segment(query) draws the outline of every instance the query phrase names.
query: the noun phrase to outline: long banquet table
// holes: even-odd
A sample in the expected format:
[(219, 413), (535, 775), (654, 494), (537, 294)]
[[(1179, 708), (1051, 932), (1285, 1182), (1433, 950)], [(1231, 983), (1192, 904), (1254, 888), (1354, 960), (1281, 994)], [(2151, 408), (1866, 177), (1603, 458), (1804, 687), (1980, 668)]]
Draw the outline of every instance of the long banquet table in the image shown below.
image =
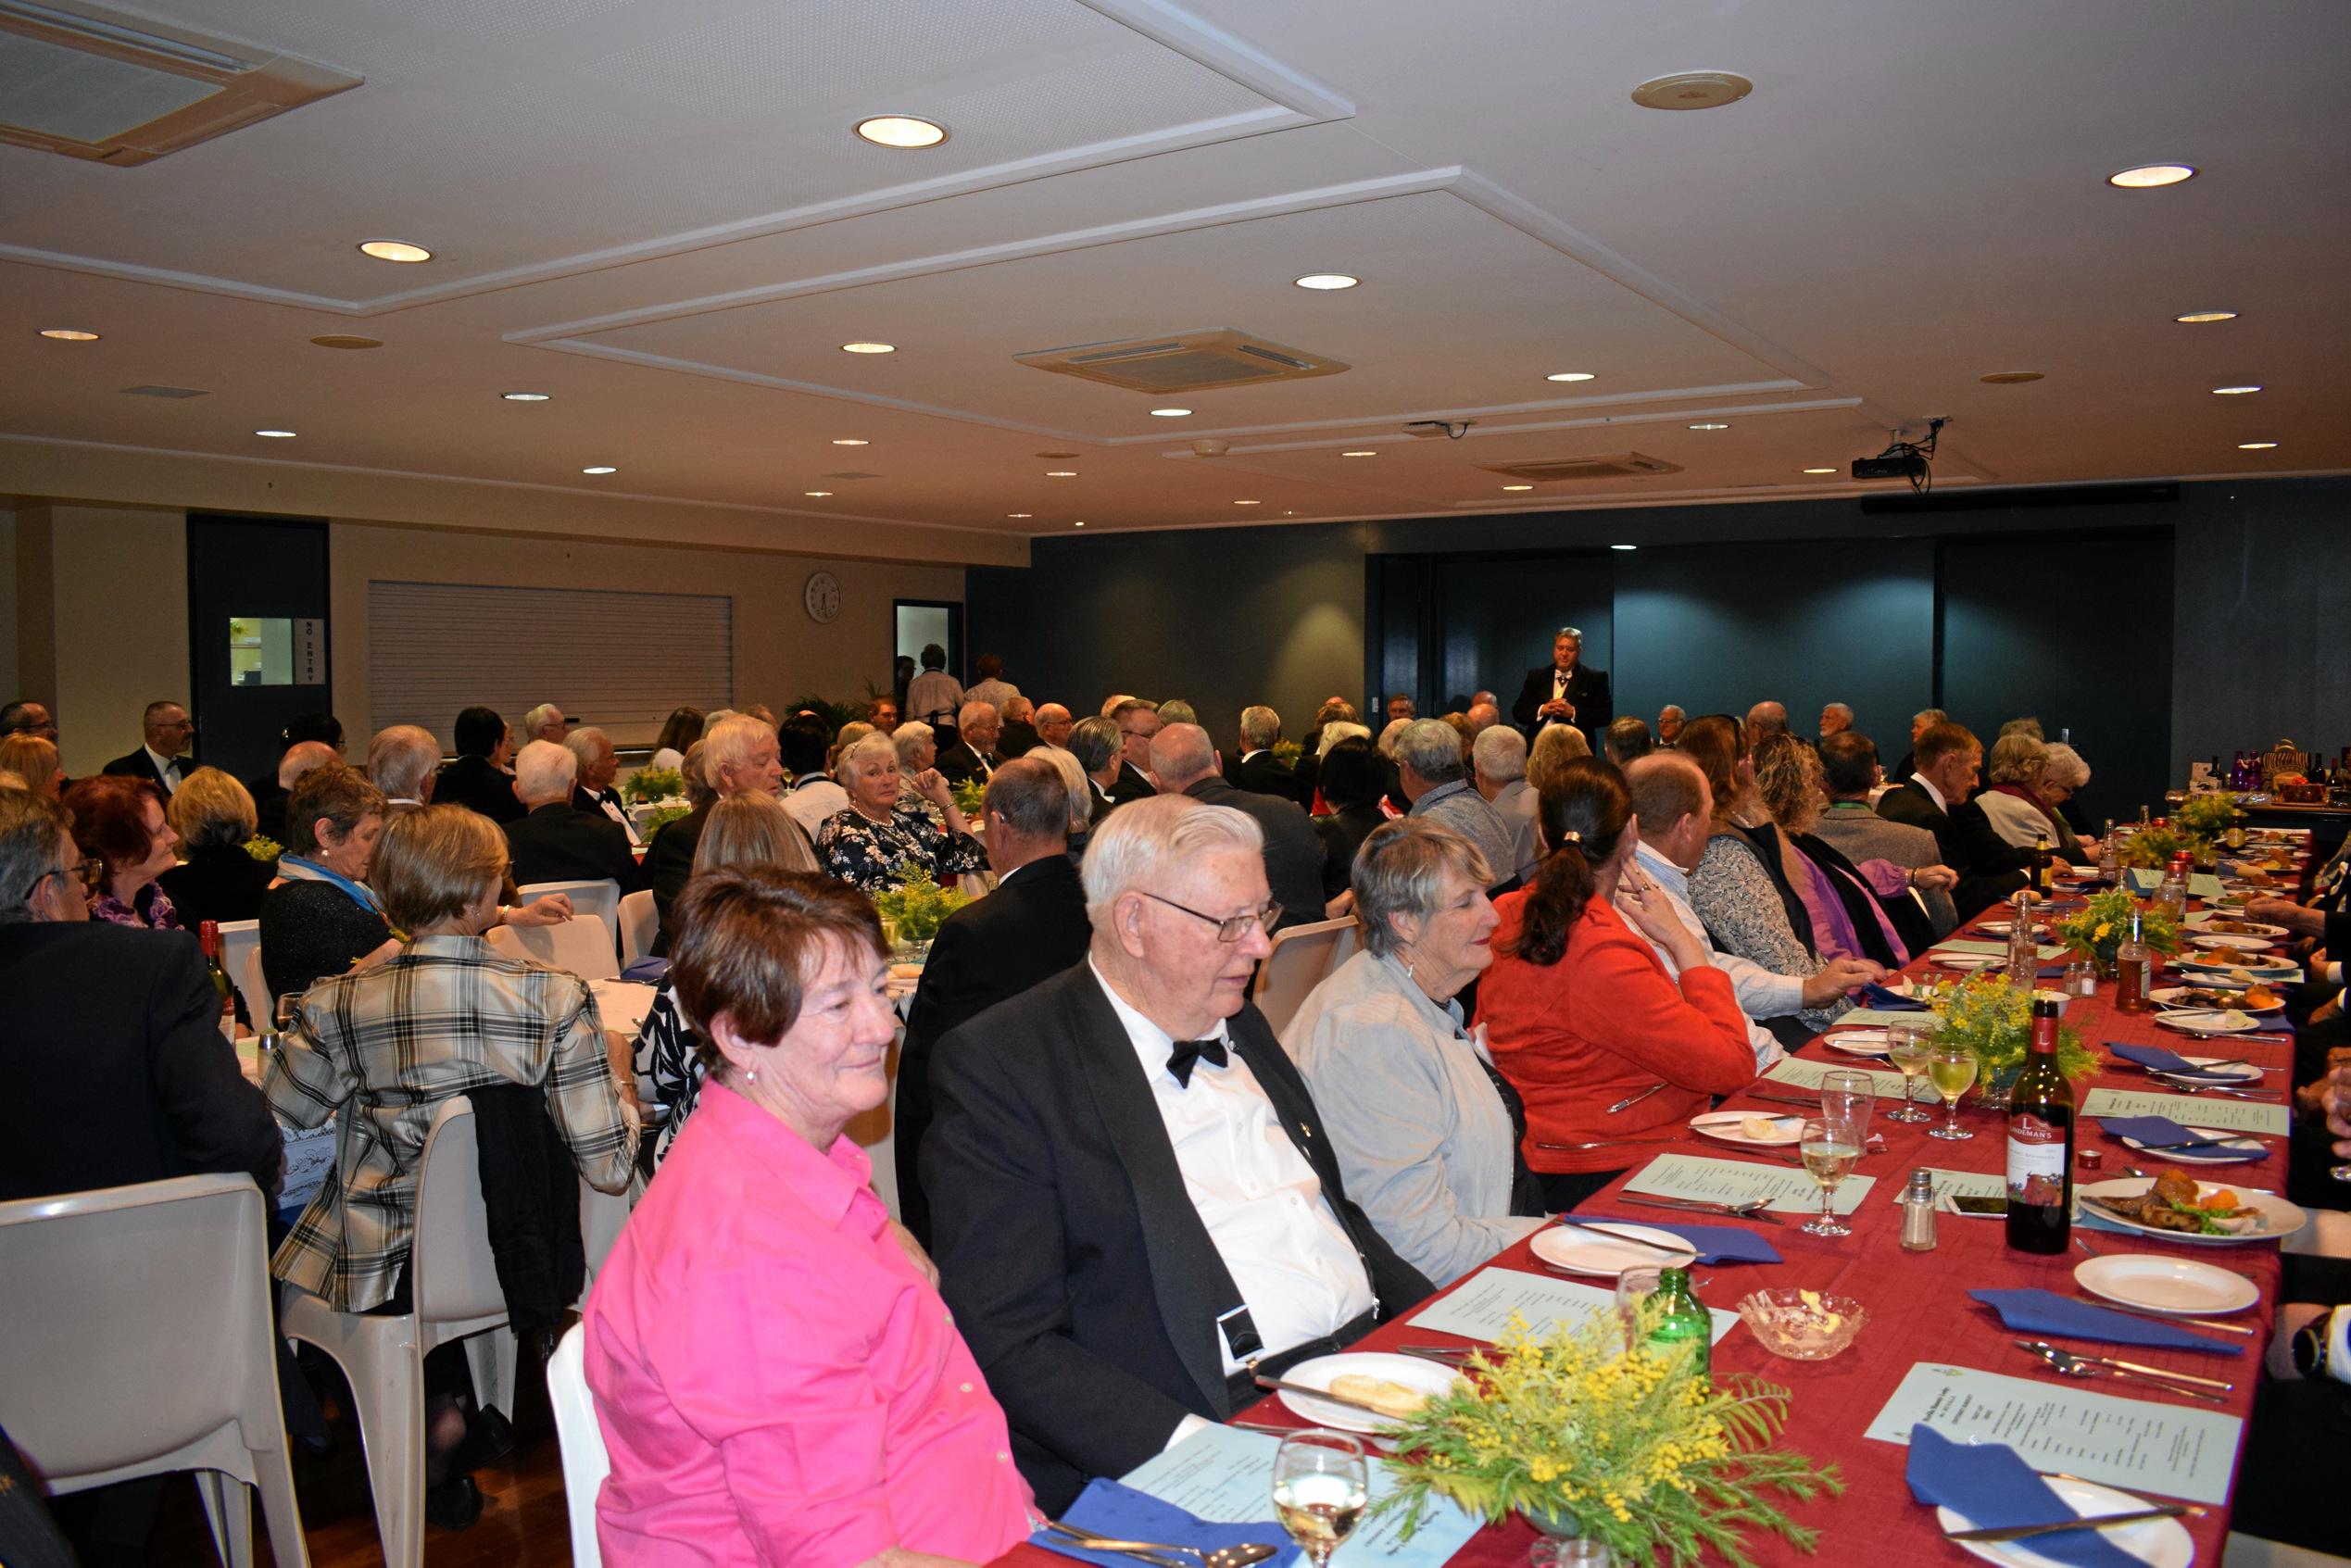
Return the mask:
[[(1931, 1511), (1912, 1501), (1903, 1477), (1907, 1448), (1862, 1435), (1915, 1362), (1931, 1361), (2046, 1383), (2059, 1388), (2249, 1417), (2272, 1322), (2281, 1273), (2280, 1244), (2199, 1245), (2077, 1226), (2075, 1233), (2099, 1252), (2175, 1254), (2238, 1271), (2259, 1289), (2257, 1305), (2228, 1320), (2257, 1330), (2241, 1356), (2066, 1340), (2067, 1348), (2234, 1382), (2225, 1405), (2194, 1400), (2145, 1381), (2069, 1381), (2011, 1344), (2018, 1336), (1966, 1293), (1972, 1288), (2040, 1287), (2072, 1296), (2080, 1247), (2054, 1258), (2010, 1252), (1999, 1222), (1940, 1213), (1934, 1251), (1901, 1251), (1896, 1193), (1914, 1168), (1997, 1173), (2005, 1160), (2004, 1123), (1968, 1093), (1958, 1121), (1977, 1135), (1966, 1142), (1930, 1140), (1928, 1126), (1887, 1121), (1892, 1099), (1878, 1100), (1870, 1129), (1884, 1135), (1885, 1151), (1866, 1155), (1854, 1173), (1878, 1179), (1837, 1239), (1804, 1235), (1799, 1215), (1749, 1223), (1780, 1250), (1782, 1263), (1700, 1266), (1691, 1271), (1705, 1303), (1727, 1310), (1753, 1289), (1798, 1286), (1857, 1298), (1871, 1319), (1850, 1348), (1824, 1363), (1775, 1358), (1740, 1323), (1714, 1349), (1717, 1371), (1755, 1374), (1792, 1391), (1782, 1445), (1840, 1467), (1846, 1492), (1791, 1510), (1797, 1522), (1821, 1530), (1820, 1556), (1808, 1558), (1774, 1535), (1751, 1534), (1746, 1549), (1760, 1568), (1831, 1560), (1898, 1562), (1967, 1562), (1961, 1548), (1943, 1541)], [(1657, 1155), (1678, 1152), (1732, 1160), (1773, 1158), (1697, 1135), (1685, 1127), (1670, 1143), (1637, 1149), (1633, 1166), (1575, 1210), (1578, 1215), (1670, 1226), (1673, 1214), (1617, 1201), (1626, 1185)], [(2197, 1051), (2196, 1043), (2115, 1008), (2108, 985), (2095, 997), (2072, 998), (2065, 1018), (2093, 1048), (2110, 1041)], [(1448, 1568), (1515, 1568), (1526, 1562), (1535, 1532), (1517, 1519), (1475, 1535)], [(2266, 1160), (2190, 1171), (2219, 1183), (2283, 1193), (2286, 1139), (2279, 1137)], [(2081, 1183), (2156, 1166), (2081, 1118), (2077, 1148), (2102, 1150), (2103, 1170), (2075, 1173)], [(1472, 1341), (1410, 1323), (1418, 1308), (1377, 1327), (1352, 1348), (1380, 1351), (1402, 1343), (1472, 1346)], [(2283, 1041), (2228, 1041), (2229, 1051), (2263, 1069), (2261, 1087), (2287, 1088), (2293, 1047)], [(2219, 1564), (2228, 1526), (2227, 1508), (2184, 1518), (2199, 1563)], [(2076, 1088), (2159, 1089), (2161, 1085), (2107, 1051), (2106, 1067)], [(1792, 1086), (1767, 1078), (1722, 1103), (1768, 1115), (1796, 1108), (1754, 1098), (1754, 1088), (1791, 1095)], [(1293, 1428), (1310, 1425), (1271, 1397), (1241, 1413), (1251, 1423)], [(1885, 1063), (1830, 1050), (1817, 1037), (1796, 1055), (1823, 1064), (1881, 1069)], [(998, 1561), (1008, 1568), (1065, 1568), (1069, 1560), (1024, 1545)], [(1523, 1241), (1487, 1265), (1543, 1273)], [(1905, 972), (1933, 979), (1944, 972), (1924, 957)], [(2194, 1124), (2196, 1101), (2185, 1098), (2174, 1119)], [(1691, 1215), (1705, 1224), (1741, 1224), (1719, 1215)]]

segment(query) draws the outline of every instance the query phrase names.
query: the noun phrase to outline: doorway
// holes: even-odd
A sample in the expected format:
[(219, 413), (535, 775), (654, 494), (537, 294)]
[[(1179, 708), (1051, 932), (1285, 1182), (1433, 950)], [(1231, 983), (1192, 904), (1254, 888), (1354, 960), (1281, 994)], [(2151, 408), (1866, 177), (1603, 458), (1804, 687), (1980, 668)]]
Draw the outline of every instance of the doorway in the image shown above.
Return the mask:
[(281, 754), (280, 733), (296, 715), (330, 712), (328, 530), (325, 521), (190, 514), (187, 545), (192, 698), (200, 728), (199, 754), (206, 762), (246, 780), (274, 771)]

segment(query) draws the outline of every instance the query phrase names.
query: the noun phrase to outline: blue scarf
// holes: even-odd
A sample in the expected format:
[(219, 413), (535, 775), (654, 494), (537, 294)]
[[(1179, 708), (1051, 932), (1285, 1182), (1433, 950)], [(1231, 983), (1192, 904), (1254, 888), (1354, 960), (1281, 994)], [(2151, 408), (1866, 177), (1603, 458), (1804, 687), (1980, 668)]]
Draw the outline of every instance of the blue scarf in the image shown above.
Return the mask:
[(354, 900), (382, 918), (384, 912), (377, 896), (364, 884), (311, 860), (288, 854), (280, 857), (277, 867), (281, 875), (291, 879), (321, 882), (334, 885)]

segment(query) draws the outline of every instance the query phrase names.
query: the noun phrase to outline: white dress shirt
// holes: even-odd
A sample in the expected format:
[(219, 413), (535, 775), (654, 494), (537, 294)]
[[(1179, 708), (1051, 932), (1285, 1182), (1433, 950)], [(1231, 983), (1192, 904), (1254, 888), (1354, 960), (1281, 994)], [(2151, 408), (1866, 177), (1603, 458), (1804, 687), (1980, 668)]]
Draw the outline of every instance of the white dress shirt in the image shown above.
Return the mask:
[(151, 747), (143, 744), (143, 748), (155, 768), (167, 796), (175, 794), (182, 781), (180, 759), (164, 758)]
[[(1644, 841), (1636, 846), (1636, 862), (1663, 893), (1682, 924), (1709, 950), (1712, 964), (1730, 978), (1741, 1010), (1748, 1015), (1748, 1033), (1759, 1073), (1787, 1055), (1776, 1038), (1754, 1020), (1795, 1013), (1802, 1008), (1803, 979), (1771, 972), (1744, 958), (1717, 949), (1688, 899), (1688, 874)], [(1651, 938), (1650, 944), (1667, 972), (1678, 983), (1678, 969), (1666, 947)]]
[(1910, 776), (1910, 782), (1917, 784), (1927, 793), (1938, 809), (1948, 813), (1950, 808), (1948, 802), (1935, 784), (1921, 773), (1914, 771)]
[(644, 842), (635, 826), (615, 797), (609, 791), (592, 796), (601, 811), (610, 820), (622, 826), (632, 847), (641, 847)]
[(830, 818), (849, 808), (850, 800), (846, 789), (828, 778), (820, 777), (805, 783), (797, 783), (782, 794), (781, 800), (786, 810), (813, 841)]
[[(1174, 1039), (1121, 997), (1089, 958), (1088, 965), (1124, 1026), (1143, 1068), (1191, 1201), (1249, 1311), (1267, 1355), (1335, 1331), (1373, 1308), (1375, 1299), (1364, 1264), (1321, 1192), (1319, 1179), (1279, 1124), (1272, 1104), (1247, 1064), (1232, 1050), (1226, 1024), (1219, 1020), (1213, 1034), (1227, 1044), (1228, 1059), (1222, 1068), (1204, 1059), (1194, 1063), (1188, 1086), (1179, 1085), (1167, 1067)], [(1227, 1375), (1245, 1368), (1227, 1340), (1221, 1346)]]

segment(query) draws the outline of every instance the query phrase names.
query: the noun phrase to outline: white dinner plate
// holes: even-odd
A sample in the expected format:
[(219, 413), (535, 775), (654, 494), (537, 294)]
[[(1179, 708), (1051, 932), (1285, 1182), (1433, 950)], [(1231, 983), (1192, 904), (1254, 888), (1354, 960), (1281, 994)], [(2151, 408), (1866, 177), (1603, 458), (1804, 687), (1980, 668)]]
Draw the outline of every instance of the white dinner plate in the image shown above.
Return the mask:
[[(2159, 1229), (2099, 1208), (2086, 1210), (2100, 1219), (2153, 1237), (2191, 1245), (2230, 1245), (2277, 1240), (2302, 1229), (2307, 1218), (2300, 1208), (2269, 1193), (2245, 1189), (2225, 1182), (2198, 1182), (2200, 1196), (2225, 1187), (2236, 1193), (2244, 1205), (2257, 1210), (2262, 1225), (2255, 1231), (2217, 1235)], [(2126, 1199), (2141, 1198), (2153, 1186), (2153, 1177), (2121, 1177), (2077, 1185), (2077, 1196), (2084, 1198)]]
[[(1434, 1398), (1450, 1392), (1461, 1379), (1452, 1369), (1419, 1358), (1385, 1352), (1347, 1352), (1311, 1359), (1294, 1365), (1282, 1374), (1284, 1381), (1327, 1390), (1337, 1378), (1350, 1374), (1375, 1377), (1418, 1390)], [(1371, 1436), (1390, 1430), (1399, 1423), (1354, 1407), (1282, 1389), (1276, 1396), (1283, 1404), (1316, 1426)]]
[[(2262, 1070), (2249, 1063), (2234, 1060), (2175, 1053), (2182, 1060), (2213, 1075), (2208, 1078), (2200, 1076), (2186, 1081), (2207, 1083), (2224, 1081), (2244, 1084), (2257, 1083), (2262, 1078)], [(2147, 1067), (2146, 1071), (2151, 1076), (2163, 1077), (2174, 1076), (2157, 1069)]]
[(2232, 977), (2234, 971), (2242, 970), (2254, 980), (2298, 983), (2302, 977), (2301, 968), (2290, 960), (2264, 959), (2249, 954), (2209, 953), (2199, 955), (2183, 955), (2172, 961), (2172, 967), (2193, 973)]
[[(1989, 935), (2005, 937), (2011, 934), (2015, 922), (2009, 920), (1979, 922), (1972, 929)], [(2034, 922), (2032, 928), (2036, 936), (2045, 935), (2046, 927), (2039, 922)]]
[(2209, 950), (2230, 949), (2241, 952), (2260, 953), (2273, 951), (2276, 944), (2267, 938), (2226, 933), (2194, 935), (2191, 939), (2191, 946)]
[(2264, 1027), (2259, 1021), (2248, 1015), (2240, 1022), (2230, 1022), (2225, 1011), (2202, 1010), (2179, 1010), (2160, 1013), (2156, 1021), (2158, 1025), (2198, 1035), (2231, 1035), (2258, 1032)]
[(1958, 971), (1973, 971), (1994, 967), (2005, 961), (2002, 958), (1991, 955), (1930, 951), (1928, 955), (1929, 961), (1946, 970)]
[[(1717, 1111), (1703, 1113), (1691, 1119), (1689, 1125), (1701, 1135), (1734, 1145), (1752, 1148), (1786, 1148), (1797, 1145), (1801, 1140), (1803, 1114), (1763, 1116), (1752, 1112)], [(1742, 1123), (1750, 1120), (1772, 1123), (1772, 1131), (1769, 1136), (1753, 1136), (1742, 1130)]]
[[(2194, 1558), (2194, 1541), (2177, 1518), (2162, 1518), (2110, 1527), (2098, 1533), (2102, 1539), (2152, 1568), (2188, 1568)], [(2043, 1476), (2044, 1483), (2069, 1507), (2085, 1515), (2139, 1512), (2149, 1506), (2142, 1497), (2090, 1483)], [(2061, 1564), (2030, 1549), (2031, 1539), (2005, 1543), (1954, 1542), (1975, 1558), (2008, 1568), (2064, 1568)], [(1945, 1533), (1976, 1527), (1971, 1520), (1949, 1508), (1937, 1508), (1937, 1523)]]
[[(2156, 988), (2148, 994), (2151, 999), (2162, 1008), (2194, 1008), (2205, 1005), (2191, 998), (2189, 993), (2200, 987), (2169, 986)], [(2238, 1010), (2256, 1016), (2274, 1015), (2285, 1010), (2282, 999), (2267, 1007), (2257, 1008), (2232, 1002)], [(2209, 991), (2240, 994), (2248, 987), (2232, 982), (2207, 981), (2200, 988)]]
[[(2249, 931), (2243, 933), (2213, 932), (2205, 934), (2219, 935), (2244, 935), (2271, 939), (2288, 936), (2292, 934), (2284, 927), (2264, 922), (2239, 920), (2232, 916), (2219, 916), (2232, 920), (2232, 923), (2249, 927)], [(2189, 917), (2187, 922), (2190, 926), (2200, 928), (2206, 926), (2219, 912), (2207, 910)]]
[(1823, 1043), (1832, 1049), (1856, 1056), (1882, 1059), (1888, 1056), (1890, 1048), (1889, 1032), (1883, 1028), (1854, 1028), (1842, 1030), (1833, 1030), (1823, 1036)]
[(1678, 1249), (1675, 1257), (1627, 1241), (1611, 1241), (1598, 1232), (1574, 1224), (1553, 1225), (1536, 1233), (1530, 1244), (1535, 1255), (1554, 1267), (1571, 1273), (1613, 1278), (1632, 1268), (1687, 1267), (1698, 1255), (1681, 1236), (1662, 1229), (1617, 1221), (1593, 1222), (1605, 1230)]
[[(2190, 1126), (2186, 1129), (2192, 1135), (2228, 1139), (2224, 1144), (2191, 1149), (2165, 1149), (2156, 1151), (2161, 1162), (2199, 1165), (2230, 1163), (2266, 1159), (2271, 1150), (2257, 1138), (2249, 1135), (2233, 1135), (2229, 1130)], [(2124, 1135), (2118, 1140), (2131, 1149), (2145, 1152), (2148, 1146), (2134, 1137)]]
[(2185, 1316), (2216, 1316), (2243, 1311), (2257, 1303), (2259, 1291), (2252, 1282), (2236, 1273), (2197, 1261), (2150, 1254), (2109, 1253), (2082, 1261), (2074, 1270), (2075, 1280), (2085, 1291), (2111, 1301), (2152, 1312)]

